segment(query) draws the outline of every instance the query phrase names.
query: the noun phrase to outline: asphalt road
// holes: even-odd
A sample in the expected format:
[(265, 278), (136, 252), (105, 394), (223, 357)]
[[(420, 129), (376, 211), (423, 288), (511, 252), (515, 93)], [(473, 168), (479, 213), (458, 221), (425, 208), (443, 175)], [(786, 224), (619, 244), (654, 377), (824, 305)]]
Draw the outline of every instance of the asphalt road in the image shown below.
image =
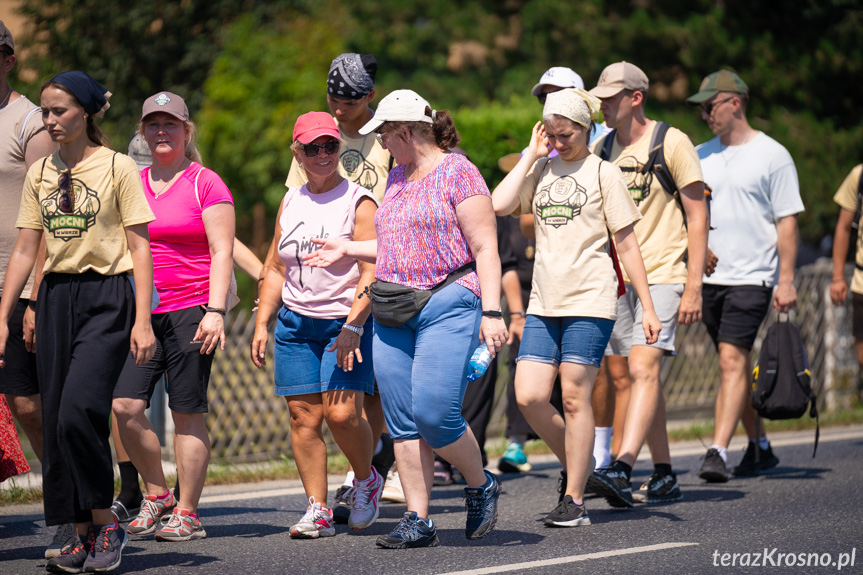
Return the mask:
[[(120, 573), (170, 574), (209, 573), (273, 574), (292, 573), (394, 573), (403, 574), (502, 573), (556, 574), (577, 572), (642, 574), (763, 573), (863, 573), (863, 507), (860, 480), (863, 475), (863, 425), (823, 430), (816, 460), (812, 458), (813, 431), (773, 435), (772, 440), (781, 464), (766, 475), (718, 484), (705, 484), (696, 476), (705, 449), (697, 441), (672, 445), (673, 460), (685, 500), (664, 506), (640, 505), (632, 510), (612, 510), (603, 499), (587, 498), (592, 526), (553, 530), (542, 525), (542, 519), (555, 505), (559, 466), (547, 457), (531, 457), (536, 469), (530, 473), (504, 475), (498, 527), (481, 541), (465, 540), (462, 486), (434, 488), (431, 514), (437, 523), (441, 546), (433, 549), (383, 550), (375, 547), (374, 538), (391, 530), (405, 509), (402, 504), (382, 503), (380, 520), (364, 532), (348, 532), (347, 526), (340, 526), (335, 537), (316, 540), (290, 540), (287, 528), (301, 516), (306, 504), (299, 481), (285, 481), (206, 489), (200, 510), (208, 538), (188, 543), (157, 543), (151, 538), (133, 538), (124, 551)], [(0, 574), (44, 573), (44, 547), (51, 538), (41, 518), (40, 506), (0, 507)], [(650, 463), (643, 457), (635, 467), (634, 483), (639, 484), (650, 474)], [(737, 439), (729, 452), (732, 464), (741, 457), (744, 443)]]

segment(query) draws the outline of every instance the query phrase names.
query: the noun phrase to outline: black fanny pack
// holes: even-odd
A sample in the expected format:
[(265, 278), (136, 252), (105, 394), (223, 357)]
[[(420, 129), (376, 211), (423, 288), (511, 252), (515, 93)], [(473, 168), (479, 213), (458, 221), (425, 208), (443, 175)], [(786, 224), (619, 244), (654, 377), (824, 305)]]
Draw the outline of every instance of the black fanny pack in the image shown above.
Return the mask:
[(375, 320), (383, 325), (391, 327), (399, 327), (403, 325), (420, 312), (428, 302), (432, 295), (464, 276), (476, 270), (476, 262), (472, 261), (450, 273), (443, 282), (428, 290), (421, 290), (399, 284), (377, 280), (369, 285), (368, 293), (371, 304), (371, 310)]

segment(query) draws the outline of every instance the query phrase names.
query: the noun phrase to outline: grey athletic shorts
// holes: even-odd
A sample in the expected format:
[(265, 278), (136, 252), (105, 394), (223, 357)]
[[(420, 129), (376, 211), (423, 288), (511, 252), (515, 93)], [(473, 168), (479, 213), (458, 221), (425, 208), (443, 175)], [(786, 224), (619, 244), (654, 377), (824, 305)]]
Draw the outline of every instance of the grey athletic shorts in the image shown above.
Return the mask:
[[(641, 303), (632, 287), (627, 285), (625, 294), (618, 299), (617, 319), (604, 355), (620, 355), (628, 358), (631, 347), (635, 345), (648, 345), (642, 327), (643, 313)], [(657, 342), (648, 346), (665, 350), (665, 355), (677, 355), (674, 345), (681, 297), (684, 290), (684, 284), (654, 284), (649, 287), (655, 310), (662, 324), (661, 330)]]

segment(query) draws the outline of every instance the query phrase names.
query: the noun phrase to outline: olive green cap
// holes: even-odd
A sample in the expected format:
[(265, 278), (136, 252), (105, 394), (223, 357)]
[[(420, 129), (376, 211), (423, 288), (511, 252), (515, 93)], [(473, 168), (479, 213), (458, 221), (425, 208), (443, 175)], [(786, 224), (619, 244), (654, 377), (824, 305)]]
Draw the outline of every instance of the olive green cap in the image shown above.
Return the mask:
[(744, 94), (748, 95), (749, 91), (748, 87), (738, 75), (728, 70), (722, 70), (711, 74), (704, 79), (701, 84), (698, 92), (687, 99), (686, 102), (695, 105), (700, 104), (710, 99), (720, 92), (730, 92)]

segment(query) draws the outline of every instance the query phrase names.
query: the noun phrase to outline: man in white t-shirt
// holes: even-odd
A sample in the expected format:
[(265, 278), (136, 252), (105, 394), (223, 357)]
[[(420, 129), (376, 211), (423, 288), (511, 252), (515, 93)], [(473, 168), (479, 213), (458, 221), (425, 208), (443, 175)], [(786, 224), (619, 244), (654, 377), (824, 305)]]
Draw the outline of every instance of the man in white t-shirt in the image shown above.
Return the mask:
[[(618, 301), (617, 319), (606, 354), (627, 357), (632, 383), (619, 453), (613, 463), (595, 471), (587, 485), (616, 507), (632, 507), (635, 501), (654, 503), (676, 501), (682, 497), (671, 463), (666, 426), (666, 413), (660, 373), (664, 356), (675, 355), (674, 339), (678, 323), (686, 325), (699, 321), (701, 314), (701, 291), (707, 241), (707, 216), (701, 167), (692, 142), (681, 131), (646, 117), (644, 107), (650, 80), (642, 70), (630, 62), (617, 62), (606, 67), (591, 93), (601, 99), (605, 121), (614, 131), (595, 142), (592, 152), (616, 164), (624, 174), (630, 194), (643, 216), (633, 227), (642, 253), (654, 307), (663, 325), (658, 341), (649, 345), (643, 334), (641, 305), (626, 277), (626, 292)], [(649, 446), (655, 469), (643, 489), (633, 495), (631, 485), (632, 468), (645, 441)], [(679, 201), (662, 184), (660, 170), (651, 168), (659, 158), (653, 154), (659, 143), (662, 135), (663, 172), (667, 172), (673, 185), (679, 192)]]
[(784, 313), (797, 305), (797, 293), (793, 282), (798, 240), (797, 214), (804, 210), (794, 161), (782, 145), (749, 125), (746, 115), (750, 92), (746, 84), (733, 72), (722, 70), (705, 77), (698, 92), (686, 100), (701, 107), (701, 115), (716, 137), (697, 148), (705, 179), (713, 191), (709, 248), (719, 258), (715, 270), (705, 281), (703, 292), (703, 320), (718, 350), (721, 382), (716, 401), (714, 437), (698, 475), (709, 482), (727, 482), (727, 448), (741, 417), (750, 442), (740, 464), (731, 470), (734, 475), (755, 475), (778, 464), (765, 435), (756, 439), (756, 414), (747, 397), (751, 371), (751, 350), (761, 323), (772, 305), (777, 312)]

